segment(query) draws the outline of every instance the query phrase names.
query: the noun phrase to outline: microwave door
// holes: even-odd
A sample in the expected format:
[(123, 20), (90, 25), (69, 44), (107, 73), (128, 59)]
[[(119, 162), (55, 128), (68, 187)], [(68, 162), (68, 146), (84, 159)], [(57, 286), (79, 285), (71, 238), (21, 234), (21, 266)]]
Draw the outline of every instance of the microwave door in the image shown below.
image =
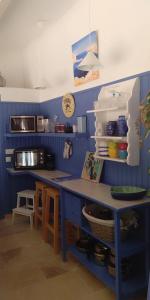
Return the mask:
[(37, 153), (27, 151), (27, 152), (25, 151), (23, 152), (21, 152), (17, 153), (17, 167), (22, 167), (22, 168), (26, 167), (24, 168), (29, 167), (30, 169), (30, 167), (34, 168), (32, 167), (37, 167), (38, 160), (37, 159)]
[(20, 152), (22, 153), (17, 153), (17, 166), (20, 167), (26, 167), (26, 153), (24, 152)]
[(33, 152), (28, 152), (27, 155), (28, 153), (27, 159), (27, 163), (29, 167), (36, 167), (38, 163), (37, 158), (37, 153)]
[(20, 131), (23, 132), (30, 132), (35, 131), (35, 122), (34, 118), (27, 117), (29, 118), (23, 117), (25, 118), (20, 119)]
[(35, 120), (35, 116), (11, 116), (10, 123), (10, 128), (11, 132), (34, 132), (36, 131)]

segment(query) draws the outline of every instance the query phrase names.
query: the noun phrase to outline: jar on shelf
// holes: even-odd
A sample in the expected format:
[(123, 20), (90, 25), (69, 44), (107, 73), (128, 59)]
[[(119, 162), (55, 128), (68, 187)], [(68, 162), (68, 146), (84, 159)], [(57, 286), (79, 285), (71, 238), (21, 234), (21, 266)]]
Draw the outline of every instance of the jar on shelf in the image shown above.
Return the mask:
[(127, 134), (128, 128), (125, 116), (124, 115), (120, 115), (118, 118), (117, 123), (117, 135), (120, 136), (126, 136)]
[(128, 154), (127, 150), (128, 144), (126, 143), (119, 143), (118, 146), (118, 150), (119, 148), (118, 154), (120, 159), (126, 159)]
[(118, 144), (115, 142), (109, 142), (108, 145), (108, 153), (110, 158), (117, 158), (118, 156)]
[(116, 121), (110, 121), (106, 123), (106, 130), (105, 128), (106, 132), (106, 135), (111, 136), (115, 136), (116, 135), (117, 123)]
[(127, 150), (128, 144), (123, 142), (124, 143), (118, 143), (118, 149), (121, 150)]
[(120, 159), (126, 159), (128, 155), (128, 154), (127, 150), (119, 150), (118, 153)]
[(55, 131), (55, 125), (56, 125), (54, 120), (50, 118), (49, 121), (49, 131), (50, 133), (54, 133)]

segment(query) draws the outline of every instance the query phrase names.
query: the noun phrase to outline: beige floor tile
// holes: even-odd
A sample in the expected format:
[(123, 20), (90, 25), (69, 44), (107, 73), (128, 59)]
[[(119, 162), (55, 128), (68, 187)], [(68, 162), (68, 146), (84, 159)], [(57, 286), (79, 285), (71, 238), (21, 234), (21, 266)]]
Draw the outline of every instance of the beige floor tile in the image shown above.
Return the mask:
[(39, 267), (29, 263), (27, 264), (16, 264), (16, 266), (14, 267), (4, 268), (2, 274), (0, 274), (0, 290), (16, 290), (22, 288), (26, 286), (29, 286), (33, 284), (41, 281), (45, 279), (45, 277), (42, 271)]
[[(60, 255), (54, 255), (53, 248), (42, 240), (41, 231), (36, 229), (30, 230), (29, 224), (26, 219), (18, 218), (17, 217), (15, 225), (11, 226), (11, 217), (9, 214), (6, 219), (0, 221), (0, 300), (46, 300), (44, 299), (58, 300), (115, 300), (115, 296), (113, 292), (107, 288), (103, 283), (98, 280), (89, 272), (70, 254), (68, 256), (68, 262), (63, 262)], [(132, 300), (146, 300), (146, 297), (133, 298)]]
[[(65, 300), (71, 300), (84, 299), (90, 294), (92, 298), (93, 290), (93, 286), (88, 284), (88, 282), (86, 282), (85, 278), (80, 277), (78, 271), (77, 273), (71, 272), (72, 273), (68, 272), (64, 274), (51, 279), (49, 279), (46, 281), (41, 282), (40, 286), (36, 284), (36, 285), (29, 287), (23, 289), (20, 293), (21, 300), (29, 299), (41, 299), (42, 296), (50, 298), (54, 300), (58, 299)], [(102, 289), (101, 284), (100, 284), (94, 288), (98, 290)]]

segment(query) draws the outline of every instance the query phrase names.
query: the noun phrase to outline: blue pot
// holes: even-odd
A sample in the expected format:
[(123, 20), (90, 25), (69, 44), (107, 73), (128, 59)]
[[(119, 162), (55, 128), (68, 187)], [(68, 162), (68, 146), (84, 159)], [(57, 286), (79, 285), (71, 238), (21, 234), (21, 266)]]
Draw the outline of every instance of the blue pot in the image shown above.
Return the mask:
[(117, 132), (119, 136), (126, 136), (127, 134), (128, 128), (127, 123), (125, 117), (126, 116), (119, 116), (117, 122)]
[(109, 121), (106, 125), (106, 135), (110, 136), (114, 136), (116, 134), (117, 122), (115, 121)]

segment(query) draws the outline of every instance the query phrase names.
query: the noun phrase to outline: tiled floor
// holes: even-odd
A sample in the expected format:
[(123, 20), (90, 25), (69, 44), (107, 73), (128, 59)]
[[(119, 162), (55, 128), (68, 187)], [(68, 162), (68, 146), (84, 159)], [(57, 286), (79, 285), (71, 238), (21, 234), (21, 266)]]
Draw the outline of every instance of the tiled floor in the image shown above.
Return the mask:
[[(69, 257), (69, 261), (66, 263), (62, 262), (60, 256), (53, 255), (53, 249), (41, 239), (40, 231), (34, 230), (30, 230), (29, 225), (23, 217), (18, 217), (15, 225), (11, 225), (11, 219), (9, 215), (6, 218), (0, 221), (0, 300), (26, 300), (24, 299), (33, 300), (43, 300), (47, 299), (56, 300), (115, 300), (115, 296), (112, 291), (94, 277), (71, 256)], [(145, 300), (144, 296), (137, 299), (140, 300)], [(137, 298), (132, 299), (136, 300)]]

